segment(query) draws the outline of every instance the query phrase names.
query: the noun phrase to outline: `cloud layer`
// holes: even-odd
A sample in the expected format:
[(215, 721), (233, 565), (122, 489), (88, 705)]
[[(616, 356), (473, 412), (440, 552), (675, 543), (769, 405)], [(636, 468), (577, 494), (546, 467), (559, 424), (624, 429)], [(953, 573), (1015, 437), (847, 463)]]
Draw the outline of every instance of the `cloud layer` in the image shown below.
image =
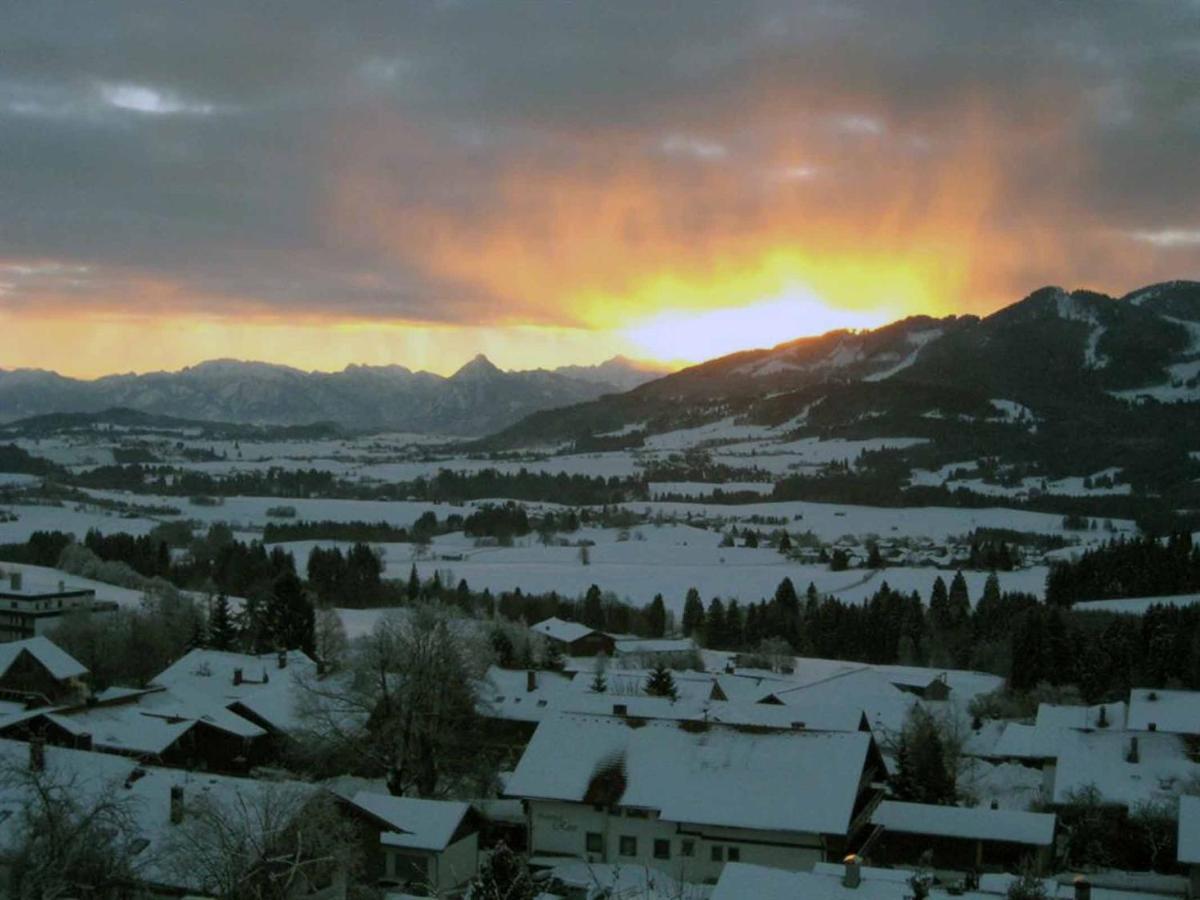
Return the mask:
[(201, 320), (207, 328), (372, 323), (448, 336), (457, 327), (565, 329), (608, 335), (596, 345), (620, 350), (616, 335), (663, 314), (752, 304), (800, 289), (848, 312), (984, 312), (1048, 281), (1118, 292), (1156, 279), (1200, 275), (1200, 3), (982, 3), (934, 0), (897, 6), (889, 2), (472, 2), (337, 4), (307, 0), (262, 4), (62, 3), (15, 4), (0, 39), (0, 318), (33, 334), (41, 321)]

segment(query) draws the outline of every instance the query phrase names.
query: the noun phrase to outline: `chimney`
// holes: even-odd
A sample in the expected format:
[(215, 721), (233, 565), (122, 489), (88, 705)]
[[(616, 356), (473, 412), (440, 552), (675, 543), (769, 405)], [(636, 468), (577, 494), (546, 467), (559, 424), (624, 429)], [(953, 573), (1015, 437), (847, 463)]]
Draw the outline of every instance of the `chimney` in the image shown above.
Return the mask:
[(279, 669), (286, 669), (288, 661), (287, 655), (287, 651), (281, 648), (277, 653), (277, 665)]
[(1130, 748), (1127, 758), (1127, 762), (1133, 763), (1137, 764), (1140, 760), (1138, 736), (1133, 736), (1130, 740)]
[(31, 772), (42, 772), (45, 768), (45, 738), (40, 735), (34, 735), (30, 737), (29, 746), (29, 767)]
[(998, 800), (993, 799), (990, 804), (990, 809), (995, 810), (999, 810)]
[(18, 571), (10, 572), (10, 584), (12, 592), (21, 592), (23, 588), (23, 578), (22, 573)]
[(182, 823), (184, 816), (184, 788), (180, 785), (173, 785), (170, 790), (170, 823), (174, 825)]
[(58, 593), (65, 593), (65, 581), (59, 579), (58, 584)]
[(93, 738), (91, 733), (84, 732), (76, 736), (76, 745), (77, 749), (85, 751), (91, 751), (93, 748)]
[(859, 885), (861, 881), (861, 861), (857, 855), (851, 854), (844, 858), (844, 873), (842, 881), (843, 886), (850, 889), (856, 889)]
[(531, 692), (535, 691), (537, 687), (537, 681), (536, 672), (533, 670), (527, 670), (526, 675), (526, 691)]
[(1074, 900), (1091, 900), (1091, 885), (1086, 876), (1079, 875), (1074, 878)]
[(627, 715), (628, 709), (626, 704), (613, 704), (613, 714), (619, 716), (623, 716)]
[(1155, 732), (1157, 728), (1157, 722), (1148, 722), (1148, 730), (1151, 732)]
[(233, 685), (236, 686), (243, 684), (243, 671), (240, 667), (233, 670)]

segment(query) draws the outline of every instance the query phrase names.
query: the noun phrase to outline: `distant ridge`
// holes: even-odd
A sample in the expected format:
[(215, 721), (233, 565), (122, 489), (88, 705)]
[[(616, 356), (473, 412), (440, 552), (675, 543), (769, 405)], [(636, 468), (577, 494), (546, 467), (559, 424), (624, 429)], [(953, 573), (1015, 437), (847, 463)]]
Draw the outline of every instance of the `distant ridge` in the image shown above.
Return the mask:
[(174, 372), (111, 375), (92, 380), (73, 379), (39, 369), (0, 370), (0, 422), (59, 413), (91, 413), (120, 409), (187, 420), (277, 426), (329, 422), (350, 430), (391, 430), (464, 436), (481, 435), (507, 426), (532, 412), (568, 405), (641, 384), (661, 373), (627, 360), (610, 360), (595, 367), (570, 367), (570, 371), (502, 372), (481, 353), (448, 378), (399, 366), (349, 366), (339, 372), (311, 372), (276, 364), (223, 359), (209, 360)]

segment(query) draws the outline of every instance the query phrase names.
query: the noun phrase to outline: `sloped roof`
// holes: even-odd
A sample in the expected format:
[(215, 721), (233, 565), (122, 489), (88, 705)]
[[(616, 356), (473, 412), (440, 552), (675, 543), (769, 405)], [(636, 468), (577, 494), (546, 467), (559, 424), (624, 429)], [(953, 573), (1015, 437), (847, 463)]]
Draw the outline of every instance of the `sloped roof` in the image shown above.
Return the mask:
[(1134, 731), (1150, 731), (1153, 724), (1153, 730), (1178, 734), (1200, 734), (1200, 692), (1191, 691), (1135, 689), (1131, 691), (1127, 727)]
[(556, 617), (552, 617), (530, 626), (531, 630), (554, 640), (570, 643), (600, 632), (579, 623), (566, 621)]
[[(1090, 706), (1070, 706), (1041, 703), (1037, 709), (1036, 726), (1040, 728), (1058, 727), (1085, 730), (1104, 728), (1115, 730), (1122, 730), (1126, 727), (1127, 707), (1124, 701)], [(1103, 715), (1105, 724), (1101, 725), (1101, 715)]]
[(981, 807), (970, 808), (932, 805), (885, 800), (879, 804), (872, 816), (871, 823), (884, 827), (886, 831), (944, 837), (1005, 842), (1048, 847), (1053, 841), (1056, 817), (1052, 814), (1046, 814)]
[(582, 802), (601, 774), (620, 772), (613, 783), (620, 789), (614, 804), (658, 810), (662, 818), (675, 822), (808, 833), (844, 834), (847, 830), (872, 742), (867, 732), (829, 733), (751, 729), (717, 725), (693, 729), (685, 723), (564, 714), (541, 722), (505, 790), (507, 796)]
[[(277, 730), (284, 731), (292, 730), (298, 723), (297, 703), (299, 689), (297, 679), (316, 675), (316, 662), (301, 651), (287, 651), (287, 668), (279, 668), (277, 654), (255, 655), (195, 648), (154, 678), (152, 683), (169, 688), (172, 693), (199, 705), (203, 703), (216, 704), (227, 708), (237, 703)], [(244, 681), (238, 685), (233, 684), (234, 672), (237, 668), (242, 670)]]
[(350, 799), (351, 803), (391, 829), (381, 834), (380, 842), (388, 846), (437, 851), (446, 849), (471, 807), (468, 803), (401, 797), (360, 790)]
[(7, 672), (22, 651), (27, 651), (59, 681), (86, 676), (89, 670), (81, 663), (46, 637), (39, 636), (19, 641), (0, 643), (0, 676)]
[[(124, 799), (137, 832), (148, 841), (148, 845), (135, 859), (141, 880), (194, 893), (212, 893), (216, 886), (203, 883), (203, 875), (186, 849), (172, 844), (172, 830), (181, 826), (170, 824), (170, 788), (183, 786), (185, 806), (201, 794), (223, 805), (242, 800), (251, 805), (267, 797), (303, 799), (314, 795), (320, 790), (317, 786), (295, 781), (261, 781), (145, 766), (121, 756), (50, 746), (45, 748), (46, 772), (51, 779), (70, 784), (75, 799), (83, 805), (117, 790)], [(18, 810), (30, 795), (30, 783), (14, 778), (0, 782), (0, 807)], [(27, 766), (29, 747), (27, 743), (0, 739), (0, 766), (15, 768)], [(16, 838), (14, 814), (0, 828), (0, 851)], [(129, 778), (135, 769), (140, 769), (141, 777)]]
[[(1149, 801), (1173, 800), (1200, 771), (1200, 765), (1189, 760), (1183, 737), (1167, 733), (1145, 733), (1137, 735), (1106, 732), (1082, 732), (1066, 730), (1055, 770), (1053, 803), (1067, 803), (1071, 792), (1093, 785), (1098, 789), (1104, 802), (1127, 806)], [(1133, 738), (1138, 741), (1138, 762), (1130, 762), (1127, 758)]]

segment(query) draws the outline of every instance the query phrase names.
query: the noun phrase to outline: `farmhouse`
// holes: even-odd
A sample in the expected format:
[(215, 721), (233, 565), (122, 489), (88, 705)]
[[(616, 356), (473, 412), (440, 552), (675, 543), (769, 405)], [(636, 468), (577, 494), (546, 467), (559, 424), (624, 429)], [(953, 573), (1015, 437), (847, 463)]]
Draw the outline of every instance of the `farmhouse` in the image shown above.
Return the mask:
[(0, 698), (30, 706), (51, 704), (73, 699), (81, 699), (85, 691), (83, 680), (89, 673), (86, 667), (45, 637), (36, 637), (0, 644)]
[(399, 797), (367, 791), (359, 791), (346, 800), (348, 807), (365, 825), (374, 846), (368, 848), (367, 866), (371, 881), (442, 896), (462, 888), (475, 874), (478, 868), (479, 846), (478, 818), (468, 803)]
[(558, 645), (565, 655), (579, 657), (596, 656), (602, 653), (611, 657), (615, 653), (616, 643), (612, 636), (575, 622), (569, 622), (552, 616), (529, 627), (533, 632)]
[(567, 856), (591, 862), (653, 867), (685, 882), (715, 881), (726, 861), (749, 861), (791, 869), (806, 868), (823, 859), (840, 858), (861, 835), (881, 794), (877, 784), (884, 776), (883, 761), (869, 731), (834, 733), (595, 715), (564, 714), (541, 722), (507, 786), (506, 794), (526, 801), (532, 857), (549, 865)]

